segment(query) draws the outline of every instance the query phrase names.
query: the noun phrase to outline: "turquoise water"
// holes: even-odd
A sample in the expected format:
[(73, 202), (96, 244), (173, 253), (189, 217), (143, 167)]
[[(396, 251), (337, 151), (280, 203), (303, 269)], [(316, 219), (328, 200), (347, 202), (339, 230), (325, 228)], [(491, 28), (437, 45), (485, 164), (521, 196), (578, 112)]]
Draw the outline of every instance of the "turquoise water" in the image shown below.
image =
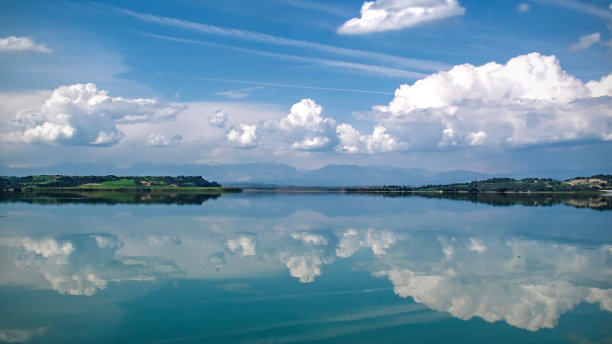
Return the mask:
[(365, 195), (243, 193), (209, 197), (136, 197), (88, 200), (81, 195), (28, 195), (5, 199), (0, 207), (0, 342), (59, 343), (293, 343), (297, 342), (344, 343), (435, 343), (446, 342), (485, 343), (609, 343), (612, 338), (612, 214), (603, 200), (529, 198), (462, 200), (415, 197), (388, 197)]

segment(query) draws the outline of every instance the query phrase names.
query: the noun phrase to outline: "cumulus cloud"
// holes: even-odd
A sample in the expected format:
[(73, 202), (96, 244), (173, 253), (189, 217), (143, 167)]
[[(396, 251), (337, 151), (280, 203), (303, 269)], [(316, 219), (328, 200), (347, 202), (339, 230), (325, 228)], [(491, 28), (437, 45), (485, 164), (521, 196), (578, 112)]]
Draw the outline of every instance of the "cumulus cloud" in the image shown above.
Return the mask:
[(233, 253), (237, 253), (241, 256), (256, 256), (257, 239), (252, 235), (244, 234), (242, 235), (238, 235), (235, 237), (226, 241), (225, 246)]
[(516, 6), (517, 10), (521, 13), (525, 13), (529, 11), (531, 7), (532, 6), (528, 3), (522, 3)]
[(353, 153), (367, 153), (371, 154), (375, 153), (396, 151), (400, 150), (404, 150), (408, 148), (408, 144), (400, 140), (392, 135), (387, 133), (387, 129), (380, 124), (375, 127), (371, 135), (363, 135), (361, 134), (349, 124), (345, 124), (343, 123), (336, 128), (336, 132), (340, 143), (336, 146), (336, 150), (340, 152)]
[[(303, 246), (293, 246), (291, 249), (281, 252), (278, 257), (280, 261), (286, 265), (289, 270), (289, 274), (293, 277), (298, 278), (301, 283), (309, 283), (314, 282), (315, 278), (322, 274), (322, 265), (326, 264), (330, 264), (335, 260), (331, 247), (327, 245), (327, 240), (321, 236), (303, 232), (292, 234), (293, 239), (300, 240)], [(286, 246), (288, 248), (292, 246), (290, 244)]]
[[(435, 310), (449, 312), (452, 316), (466, 320), (476, 317), (492, 322), (502, 320), (513, 326), (533, 331), (543, 328), (554, 328), (561, 315), (582, 302), (599, 303), (601, 309), (610, 310), (612, 303), (612, 289), (608, 288), (610, 271), (605, 266), (611, 254), (605, 247), (600, 247), (594, 252), (587, 252), (580, 247), (514, 239), (509, 240), (437, 237), (437, 245), (431, 238), (415, 237), (398, 244), (398, 249), (394, 253), (401, 252), (401, 258), (392, 254), (381, 257), (391, 268), (373, 274), (388, 277), (393, 284), (395, 293), (402, 297), (409, 297)], [(413, 252), (404, 246), (412, 241), (417, 242), (419, 246), (427, 246), (427, 254), (423, 254), (423, 249)], [(434, 256), (435, 246), (439, 247), (438, 254)]]
[(311, 244), (316, 246), (323, 245), (327, 245), (328, 242), (326, 238), (322, 235), (305, 232), (300, 232), (296, 233), (292, 233), (291, 236), (293, 239), (302, 241), (306, 244)]
[(52, 143), (74, 145), (106, 146), (116, 144), (124, 135), (116, 126), (121, 123), (154, 122), (172, 118), (178, 114), (182, 108), (178, 106), (165, 105), (154, 99), (130, 99), (108, 96), (108, 91), (100, 90), (93, 83), (64, 86), (55, 89), (50, 97), (40, 107), (20, 111), (15, 118), (9, 125), (14, 131), (3, 135), (3, 140), (30, 143)]
[(4, 329), (0, 330), (0, 342), (13, 343), (22, 343), (29, 342), (33, 337), (42, 335), (49, 329), (44, 327), (38, 327), (40, 328), (26, 329)]
[(329, 145), (330, 140), (328, 137), (318, 136), (311, 139), (307, 138), (300, 142), (294, 142), (291, 147), (294, 149), (298, 150), (311, 151), (320, 150)]
[(465, 9), (461, 6), (457, 0), (378, 0), (374, 1), (365, 1), (360, 9), (361, 18), (352, 18), (339, 27), (337, 31), (341, 34), (367, 34), (367, 33), (401, 29), (424, 25), (431, 22), (462, 15), (465, 13)]
[(168, 147), (172, 146), (181, 145), (180, 144), (182, 140), (182, 136), (180, 135), (176, 135), (171, 138), (167, 138), (162, 134), (150, 134), (148, 138), (147, 143), (149, 146), (158, 147)]
[(237, 148), (253, 148), (257, 146), (258, 137), (257, 133), (257, 129), (256, 125), (240, 124), (241, 132), (235, 129), (231, 129), (226, 135), (227, 142), (231, 144)]
[(575, 43), (570, 48), (571, 51), (576, 51), (583, 50), (588, 48), (594, 44), (601, 42), (601, 36), (599, 32), (594, 33), (589, 35), (581, 36), (579, 42)]
[[(457, 65), (450, 70), (433, 74), (410, 85), (402, 85), (396, 90), (394, 99), (387, 105), (374, 107), (381, 125), (394, 130), (390, 133), (410, 145), (411, 149), (431, 149), (436, 147), (469, 146), (494, 146), (511, 147), (579, 140), (612, 140), (612, 75), (604, 76), (601, 80), (585, 83), (564, 71), (555, 57), (532, 53), (513, 58), (504, 65), (492, 62), (481, 66), (474, 66), (469, 64)], [(358, 135), (347, 126), (338, 129), (348, 152), (355, 149)]]
[(289, 270), (291, 276), (299, 279), (303, 283), (309, 283), (314, 282), (314, 278), (321, 275), (321, 269), (320, 267), (324, 262), (320, 257), (316, 256), (292, 256), (287, 259), (285, 263)]
[(39, 44), (35, 42), (32, 38), (28, 37), (22, 37), (10, 36), (6, 38), (0, 38), (0, 53), (43, 53), (47, 54), (53, 51), (44, 44)]
[(155, 258), (141, 257), (115, 257), (115, 253), (123, 245), (116, 236), (96, 234), (97, 235), (75, 235), (61, 239), (55, 238), (36, 238), (24, 237), (0, 238), (0, 245), (12, 249), (9, 253), (10, 258), (17, 268), (38, 272), (50, 283), (52, 289), (62, 294), (92, 296), (99, 290), (105, 289), (110, 281), (135, 280), (154, 280), (159, 277), (179, 272), (173, 264)]
[(360, 231), (352, 228), (340, 233), (340, 239), (336, 250), (336, 254), (338, 257), (347, 258), (353, 255), (358, 250), (362, 248), (370, 247), (373, 253), (378, 256), (386, 254), (386, 249), (390, 248), (399, 238), (393, 232), (370, 229)]
[(215, 113), (211, 118), (210, 116), (209, 123), (213, 126), (219, 128), (225, 128), (226, 123), (228, 119), (226, 114), (224, 113), (220, 110), (219, 110), (215, 112)]
[(291, 137), (295, 141), (292, 145), (292, 149), (310, 151), (323, 150), (334, 146), (337, 141), (334, 134), (336, 123), (334, 119), (323, 115), (323, 108), (312, 99), (303, 99), (291, 107), (290, 112), (286, 117), (280, 120), (279, 128)]

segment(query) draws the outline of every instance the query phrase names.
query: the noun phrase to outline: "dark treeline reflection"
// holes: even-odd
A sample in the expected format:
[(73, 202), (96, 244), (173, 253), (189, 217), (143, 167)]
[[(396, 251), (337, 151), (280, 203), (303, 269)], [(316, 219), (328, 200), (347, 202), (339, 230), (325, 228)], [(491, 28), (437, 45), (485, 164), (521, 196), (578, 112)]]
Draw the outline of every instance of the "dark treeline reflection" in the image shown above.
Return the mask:
[(117, 204), (167, 204), (190, 205), (201, 205), (208, 200), (219, 198), (221, 194), (202, 193), (190, 192), (168, 192), (164, 191), (148, 192), (97, 191), (84, 191), (80, 192), (60, 191), (34, 191), (30, 192), (0, 192), (0, 203), (24, 203), (50, 205), (55, 205), (75, 203), (82, 204), (106, 204), (110, 205)]
[[(0, 192), (0, 203), (22, 203), (55, 205), (72, 203), (87, 204), (167, 204), (190, 205), (202, 205), (205, 201), (218, 198), (223, 194), (216, 193), (183, 192), (165, 191), (145, 192), (105, 191), (31, 191), (27, 192)], [(589, 193), (534, 193), (530, 194), (524, 193), (519, 194), (513, 193), (410, 193), (383, 192), (379, 193), (357, 193), (361, 195), (384, 197), (420, 197), (434, 199), (446, 199), (488, 204), (494, 206), (508, 206), (519, 205), (533, 207), (547, 207), (562, 204), (578, 208), (590, 208), (596, 210), (612, 210), (612, 197)], [(330, 194), (338, 194), (333, 191), (326, 191)], [(291, 193), (291, 190), (284, 193)]]
[(462, 201), (467, 201), (475, 203), (483, 203), (495, 206), (509, 206), (518, 205), (540, 207), (552, 206), (562, 204), (578, 208), (589, 208), (597, 210), (612, 210), (612, 197), (595, 194), (565, 193), (533, 193), (529, 194), (525, 193), (431, 193), (404, 193), (385, 192), (381, 193), (364, 193), (364, 194), (381, 196), (386, 197), (420, 197), (436, 199), (446, 199)]

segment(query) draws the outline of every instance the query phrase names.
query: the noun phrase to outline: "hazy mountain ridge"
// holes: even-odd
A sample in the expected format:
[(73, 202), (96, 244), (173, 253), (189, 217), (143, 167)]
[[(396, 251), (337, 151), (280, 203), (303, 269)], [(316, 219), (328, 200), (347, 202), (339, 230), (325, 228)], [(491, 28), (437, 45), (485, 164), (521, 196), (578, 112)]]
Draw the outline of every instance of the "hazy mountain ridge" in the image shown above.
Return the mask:
[(186, 175), (202, 176), (209, 181), (216, 181), (225, 185), (236, 186), (268, 185), (285, 186), (357, 186), (380, 185), (405, 185), (416, 186), (430, 184), (445, 184), (499, 177), (521, 178), (526, 177), (541, 177), (561, 179), (571, 178), (580, 175), (591, 175), (610, 171), (597, 171), (588, 169), (539, 171), (503, 174), (482, 173), (468, 170), (461, 170), (437, 172), (419, 168), (402, 168), (385, 166), (329, 165), (313, 170), (299, 170), (287, 164), (265, 163), (223, 164), (183, 164), (179, 165), (163, 164), (139, 163), (127, 168), (123, 168), (108, 164), (86, 164), (62, 163), (46, 167), (14, 167), (0, 166), (0, 175), (11, 176), (19, 176), (49, 174), (80, 175), (115, 175), (119, 176), (138, 175), (167, 175), (171, 176)]

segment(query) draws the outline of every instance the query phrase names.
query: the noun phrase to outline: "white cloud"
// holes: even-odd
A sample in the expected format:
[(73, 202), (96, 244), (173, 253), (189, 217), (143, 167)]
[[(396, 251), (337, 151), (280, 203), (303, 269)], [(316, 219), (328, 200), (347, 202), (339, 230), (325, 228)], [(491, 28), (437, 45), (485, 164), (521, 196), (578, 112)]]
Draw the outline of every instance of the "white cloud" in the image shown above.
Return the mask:
[(336, 148), (337, 151), (353, 154), (354, 153), (367, 153), (371, 154), (383, 152), (388, 152), (404, 150), (408, 148), (408, 145), (392, 135), (388, 134), (386, 128), (380, 124), (375, 127), (371, 135), (363, 135), (361, 134), (349, 124), (344, 123), (337, 126), (336, 132), (340, 142)]
[(573, 44), (570, 48), (571, 51), (576, 51), (583, 50), (588, 48), (594, 44), (599, 43), (601, 40), (601, 36), (599, 32), (594, 33), (589, 35), (581, 36), (579, 42)]
[(352, 18), (339, 27), (337, 31), (341, 34), (367, 34), (367, 33), (393, 30), (398, 30), (423, 25), (431, 22), (456, 16), (460, 16), (465, 13), (465, 9), (461, 6), (457, 0), (378, 0), (374, 1), (365, 1), (361, 8), (361, 18)]
[[(294, 55), (247, 48), (237, 46), (183, 38), (146, 33), (139, 33), (144, 36), (168, 41), (184, 43), (225, 49), (285, 60), (311, 64), (317, 66), (338, 67), (342, 69), (357, 71), (361, 73), (392, 77), (393, 78), (403, 77), (408, 78), (416, 78), (424, 76), (422, 73), (400, 68), (395, 68), (378, 65), (369, 64), (323, 58), (308, 57), (303, 55)], [(425, 68), (426, 63), (420, 68), (414, 67), (417, 69), (433, 70), (433, 68)], [(339, 68), (333, 68), (335, 72)], [(441, 64), (429, 64), (431, 65), (439, 65)]]
[[(510, 147), (578, 140), (612, 140), (612, 75), (604, 76), (601, 80), (585, 83), (564, 71), (555, 57), (533, 53), (516, 57), (503, 64), (493, 62), (480, 66), (466, 64), (453, 67), (450, 71), (433, 74), (410, 85), (402, 85), (396, 90), (394, 99), (386, 106), (375, 106), (381, 126), (392, 129), (391, 134), (410, 145), (411, 149), (428, 149), (447, 146), (495, 146)], [(347, 152), (354, 149), (357, 135), (348, 126), (338, 129), (345, 138)]]
[(467, 135), (466, 138), (469, 143), (470, 146), (480, 146), (484, 144), (484, 140), (485, 140), (487, 136), (486, 132), (480, 130), (477, 132), (472, 132)]
[(10, 36), (6, 38), (0, 38), (0, 53), (43, 53), (47, 54), (53, 51), (44, 44), (38, 44), (32, 39), (28, 37), (22, 37)]
[(302, 150), (323, 150), (327, 148), (331, 148), (337, 141), (335, 137), (335, 130), (336, 122), (333, 118), (324, 116), (322, 107), (313, 100), (309, 99), (303, 99), (291, 107), (290, 112), (285, 118), (281, 119), (278, 126), (283, 131), (289, 134), (295, 142), (291, 145), (293, 149)]
[(182, 243), (180, 238), (178, 237), (171, 236), (167, 235), (147, 235), (146, 238), (148, 245), (152, 247), (158, 248), (166, 246), (170, 244), (175, 245), (179, 245)]
[[(513, 326), (533, 331), (543, 328), (554, 328), (560, 316), (582, 302), (599, 303), (601, 309), (610, 310), (612, 303), (612, 289), (605, 289), (609, 284), (609, 272), (605, 265), (611, 253), (599, 246), (596, 252), (587, 252), (581, 247), (523, 240), (506, 240), (439, 237), (438, 241), (441, 246), (439, 255), (423, 254), (423, 250), (411, 252), (399, 242), (397, 249), (379, 260), (390, 265), (389, 269), (373, 273), (387, 276), (394, 286), (395, 293), (402, 297), (410, 297), (434, 310), (448, 312), (455, 317), (466, 320), (477, 316), (489, 322), (502, 320)], [(424, 237), (410, 238), (420, 245), (434, 244)], [(435, 251), (434, 246), (426, 248), (427, 252)], [(404, 254), (401, 258), (396, 257), (397, 252)], [(588, 280), (590, 283), (575, 282)], [(409, 245), (411, 240), (404, 242)]]
[(13, 343), (23, 343), (28, 342), (35, 336), (43, 335), (48, 329), (43, 327), (38, 328), (28, 329), (4, 329), (0, 330), (0, 342)]
[[(327, 247), (321, 248), (312, 248), (302, 249), (296, 248), (292, 250), (279, 253), (279, 260), (286, 265), (291, 276), (299, 279), (300, 282), (305, 283), (309, 283), (314, 282), (315, 278), (322, 274), (321, 266), (324, 264), (330, 264), (334, 261), (334, 257), (325, 252)], [(320, 238), (305, 236), (300, 239), (307, 239), (302, 241), (307, 245), (312, 244), (315, 246), (325, 246), (328, 242), (323, 243)], [(311, 241), (306, 241), (309, 239), (315, 239), (315, 243)]]
[(226, 135), (227, 142), (238, 148), (253, 148), (257, 146), (257, 142), (258, 138), (257, 133), (257, 129), (256, 125), (240, 124), (241, 132), (232, 128)]
[[(159, 16), (122, 9), (117, 9), (118, 11), (143, 21), (192, 30), (198, 32), (208, 34), (226, 36), (269, 44), (307, 48), (329, 53), (364, 58), (370, 58), (385, 62), (385, 66), (391, 64), (407, 68), (416, 68), (420, 70), (429, 70), (434, 71), (447, 69), (447, 65), (439, 62), (409, 58), (376, 52), (345, 48), (312, 42), (285, 38), (256, 32), (210, 25), (173, 18)], [(319, 59), (323, 62), (328, 60)]]
[(214, 113), (216, 114), (210, 118), (209, 123), (213, 126), (219, 128), (225, 128), (226, 123), (228, 119), (226, 114), (220, 110), (219, 110)]
[(4, 238), (0, 239), (0, 246), (7, 246), (17, 248), (22, 248), (26, 251), (39, 255), (45, 258), (56, 256), (66, 256), (70, 254), (74, 251), (73, 245), (69, 242), (59, 242), (52, 238), (48, 238), (35, 240), (28, 237), (22, 238)]
[(518, 5), (517, 6), (517, 10), (521, 13), (525, 13), (529, 11), (531, 6), (529, 3), (522, 3)]
[(130, 99), (108, 96), (108, 91), (97, 89), (96, 85), (90, 84), (76, 84), (68, 86), (62, 86), (54, 90), (51, 96), (39, 107), (20, 111), (10, 125), (13, 131), (3, 135), (4, 141), (19, 141), (29, 143), (54, 143), (76, 145), (106, 146), (115, 144), (125, 135), (115, 126), (120, 123), (153, 122), (172, 118), (179, 113), (182, 107), (165, 105), (154, 99)]
[(262, 89), (265, 87), (263, 86), (259, 86), (255, 87), (245, 88), (242, 89), (226, 91), (215, 92), (214, 94), (224, 96), (228, 98), (235, 99), (240, 99), (247, 98), (250, 94), (251, 92)]
[(9, 252), (9, 257), (19, 269), (38, 272), (50, 284), (52, 289), (62, 294), (92, 296), (99, 290), (105, 289), (110, 281), (118, 282), (125, 280), (153, 280), (160, 276), (177, 272), (176, 266), (155, 258), (139, 257), (115, 257), (115, 253), (122, 245), (116, 236), (95, 234), (97, 235), (76, 235), (60, 240), (53, 238), (44, 238), (40, 239), (27, 237), (17, 238), (0, 238), (0, 246), (12, 248)]
[(591, 93), (592, 97), (597, 97), (608, 96), (612, 95), (612, 74), (610, 74), (601, 78), (599, 81), (590, 81), (587, 83), (585, 85)]
[(486, 247), (483, 243), (483, 240), (478, 238), (470, 238), (470, 241), (467, 247), (468, 250), (480, 253), (486, 251)]
[(546, 5), (562, 7), (574, 11), (582, 12), (584, 14), (605, 19), (609, 19), (612, 18), (612, 14), (607, 10), (598, 6), (596, 6), (577, 0), (532, 0)]
[(378, 256), (386, 254), (386, 249), (390, 248), (398, 239), (397, 235), (392, 232), (387, 231), (375, 230), (371, 228), (366, 230), (356, 230), (351, 228), (339, 234), (339, 242), (336, 251), (337, 257), (348, 258), (361, 248), (370, 247), (373, 253)]
[(300, 282), (305, 283), (309, 283), (313, 282), (316, 277), (321, 275), (321, 271), (320, 266), (324, 263), (319, 257), (315, 256), (293, 256), (288, 258), (286, 264), (289, 269), (290, 275), (293, 277), (299, 278)]
[(180, 135), (176, 135), (171, 138), (167, 138), (162, 134), (150, 134), (148, 138), (147, 143), (149, 146), (158, 147), (168, 147), (172, 146), (181, 145), (180, 144), (182, 140), (182, 136)]
[(291, 237), (296, 240), (300, 240), (307, 244), (311, 244), (316, 246), (323, 245), (327, 245), (328, 242), (326, 238), (321, 235), (305, 232), (299, 232), (297, 233), (293, 233), (292, 232)]
[(331, 126), (332, 128), (335, 124), (335, 121), (331, 118), (323, 116), (322, 115), (323, 108), (314, 101), (310, 99), (302, 99), (301, 101), (293, 105), (292, 106), (290, 112), (286, 117), (282, 119), (280, 124), (281, 128), (288, 130), (301, 129), (314, 132), (323, 133)]
[(330, 139), (326, 137), (319, 136), (311, 139), (305, 139), (301, 142), (294, 142), (291, 147), (294, 149), (298, 150), (311, 151), (320, 150), (329, 145)]
[(241, 257), (248, 256), (252, 256), (256, 255), (257, 240), (254, 236), (250, 235), (238, 235), (234, 238), (226, 241), (225, 245), (231, 252), (235, 253), (237, 252)]

